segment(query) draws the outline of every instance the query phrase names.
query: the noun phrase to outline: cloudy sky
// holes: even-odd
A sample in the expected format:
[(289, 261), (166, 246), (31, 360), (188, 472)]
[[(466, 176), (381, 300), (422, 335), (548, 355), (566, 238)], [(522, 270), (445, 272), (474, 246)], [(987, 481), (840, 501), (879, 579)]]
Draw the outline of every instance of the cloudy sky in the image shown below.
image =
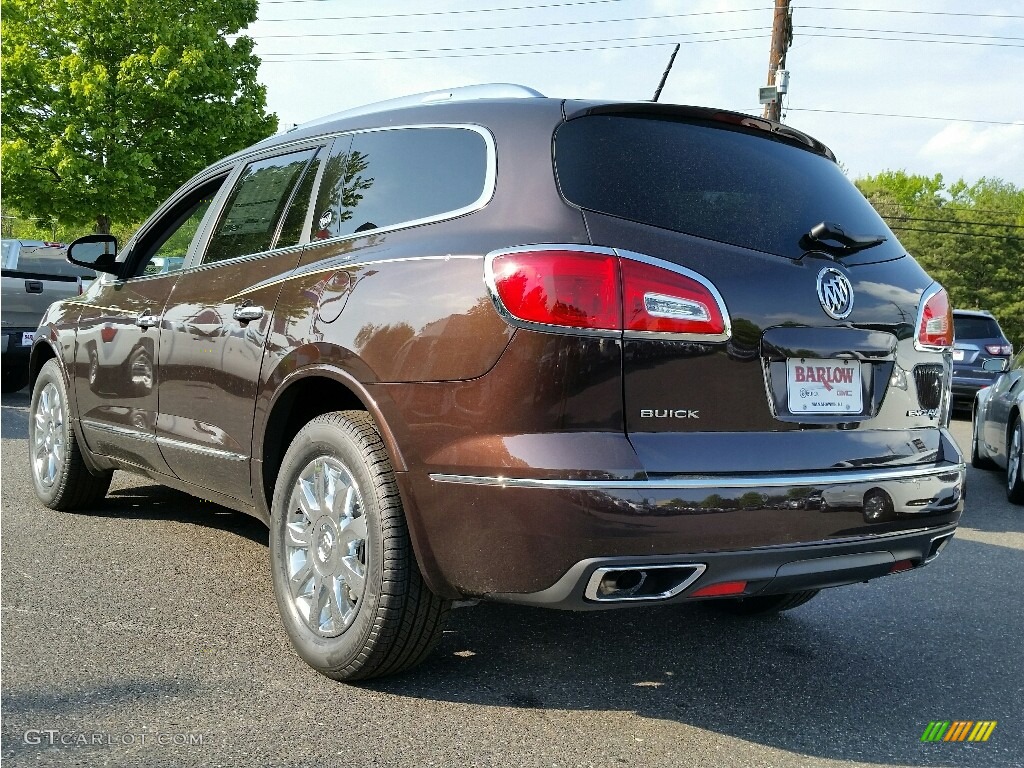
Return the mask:
[[(261, 0), (258, 21), (249, 29), (263, 62), (259, 75), (268, 88), (268, 107), (279, 115), (282, 129), (337, 111), (388, 98), (469, 84), (503, 82), (526, 84), (549, 96), (633, 100), (650, 100), (675, 43), (683, 44), (660, 101), (719, 107), (760, 114), (756, 90), (766, 82), (773, 0), (476, 0), (444, 3), (439, 0), (383, 0), (374, 4), (349, 0)], [(1024, 0), (965, 3), (960, 0), (813, 0), (807, 3), (793, 1), (794, 41), (786, 65), (792, 76), (783, 120), (829, 144), (853, 178), (892, 168), (929, 175), (941, 172), (947, 181), (996, 176), (1024, 187)]]

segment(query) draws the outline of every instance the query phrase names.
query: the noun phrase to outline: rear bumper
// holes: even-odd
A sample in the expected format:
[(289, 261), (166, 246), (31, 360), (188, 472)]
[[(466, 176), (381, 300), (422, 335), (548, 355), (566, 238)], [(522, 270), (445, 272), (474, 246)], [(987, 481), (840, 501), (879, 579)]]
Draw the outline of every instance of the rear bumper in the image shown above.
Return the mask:
[(24, 327), (12, 328), (4, 327), (0, 339), (0, 353), (7, 364), (13, 363), (28, 365), (31, 348), (31, 344), (26, 345), (22, 343), (24, 334), (34, 332), (36, 328)]
[[(549, 588), (530, 594), (491, 594), (493, 600), (571, 610), (593, 610), (650, 604), (663, 604), (703, 599), (693, 595), (704, 588), (729, 582), (746, 582), (744, 590), (729, 597), (780, 594), (852, 584), (922, 566), (932, 561), (953, 536), (955, 524), (880, 537), (789, 547), (774, 547), (742, 551), (639, 558), (595, 558), (577, 563)], [(609, 571), (663, 572), (670, 566), (679, 566), (680, 590), (666, 589), (665, 595), (643, 600), (628, 598), (620, 600), (596, 598), (593, 586), (602, 573)]]
[[(430, 585), (441, 593), (531, 602), (535, 593), (562, 595), (567, 578), (573, 588), (550, 603), (564, 607), (587, 607), (578, 586), (603, 562), (704, 563), (709, 569), (694, 585), (711, 583), (713, 560), (740, 563), (743, 569), (758, 569), (757, 590), (764, 591), (784, 564), (812, 558), (875, 553), (865, 572), (840, 577), (840, 584), (886, 574), (894, 559), (925, 560), (932, 536), (953, 530), (963, 508), (965, 468), (955, 447), (948, 446), (943, 455), (954, 460), (927, 465), (805, 473), (660, 477), (632, 480), (592, 480), (402, 473), (403, 492), (415, 499), (414, 533)], [(825, 562), (825, 569), (802, 588), (834, 585)], [(852, 571), (850, 562), (834, 562), (836, 571)], [(897, 550), (889, 545), (908, 536)], [(686, 599), (688, 590), (671, 599)]]

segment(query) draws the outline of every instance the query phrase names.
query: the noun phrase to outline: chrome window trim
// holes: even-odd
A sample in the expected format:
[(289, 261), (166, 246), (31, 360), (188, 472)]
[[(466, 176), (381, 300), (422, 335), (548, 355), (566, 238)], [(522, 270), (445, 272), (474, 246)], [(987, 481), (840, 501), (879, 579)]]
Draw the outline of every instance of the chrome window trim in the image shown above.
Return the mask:
[[(510, 325), (539, 332), (633, 340), (657, 340), (720, 343), (731, 339), (731, 319), (723, 297), (711, 281), (703, 275), (683, 266), (635, 252), (612, 247), (581, 244), (561, 244), (546, 243), (524, 245), (490, 251), (485, 258), (485, 284), (496, 310)], [(520, 320), (510, 313), (504, 305), (498, 294), (494, 277), (493, 261), (500, 256), (518, 253), (543, 251), (571, 251), (592, 253), (627, 259), (670, 271), (699, 283), (711, 293), (724, 320), (724, 331), (720, 334), (701, 334), (579, 328)]]
[(628, 490), (637, 491), (716, 488), (762, 488), (804, 486), (839, 485), (909, 480), (935, 476), (961, 474), (966, 473), (966, 464), (960, 463), (941, 467), (865, 470), (763, 475), (704, 476), (676, 478), (660, 478), (641, 480), (586, 480), (521, 478), (497, 476), (484, 476), (432, 473), (428, 476), (433, 482), (501, 487), (576, 490)]
[[(496, 186), (496, 142), (489, 129), (475, 123), (424, 123), (396, 126), (387, 126), (339, 132), (332, 137), (336, 140), (344, 136), (354, 137), (361, 134), (420, 129), (445, 129), (468, 130), (478, 134), (485, 142), (485, 170), (482, 192), (476, 200), (458, 209), (361, 232), (352, 233), (319, 240), (309, 240), (308, 247), (316, 247), (413, 227), (458, 218), (484, 208), (493, 197)], [(318, 186), (314, 191), (318, 198), (320, 190)], [(314, 206), (313, 219), (318, 215)]]
[[(297, 244), (280, 248), (273, 248), (253, 254), (241, 254), (231, 258), (208, 262), (204, 261), (217, 225), (221, 220), (228, 199), (237, 186), (246, 168), (256, 162), (309, 150), (314, 150), (307, 162), (303, 174), (325, 144), (322, 140), (306, 146), (290, 146), (288, 152), (265, 152), (241, 158), (219, 192), (215, 205), (211, 206), (211, 211), (216, 208), (215, 215), (205, 217), (194, 242), (196, 252), (189, 254), (190, 258), (186, 262), (190, 271), (196, 271), (221, 265), (238, 263), (271, 255), (285, 254), (292, 250), (300, 250), (305, 246), (301, 241)], [(275, 240), (287, 214), (287, 206), (275, 228)], [(302, 179), (301, 174), (291, 192), (293, 197)]]

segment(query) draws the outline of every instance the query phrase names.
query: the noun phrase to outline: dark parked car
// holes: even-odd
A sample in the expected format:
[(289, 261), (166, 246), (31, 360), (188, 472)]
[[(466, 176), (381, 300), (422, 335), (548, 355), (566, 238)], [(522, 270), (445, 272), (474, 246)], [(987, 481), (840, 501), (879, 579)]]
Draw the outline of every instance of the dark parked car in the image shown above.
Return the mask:
[[(590, 609), (709, 600), (744, 615), (794, 608), (823, 588), (856, 583), (928, 564), (952, 536), (963, 506), (964, 461), (947, 431), (952, 323), (947, 295), (906, 252), (821, 143), (785, 125), (722, 110), (657, 104), (560, 100), (509, 86), (429, 95), (335, 116), (272, 138), (211, 166), (176, 192), (119, 252), (109, 235), (74, 242), (70, 257), (107, 274), (88, 296), (51, 307), (33, 347), (32, 462), (37, 493), (53, 509), (99, 506), (115, 469), (125, 469), (258, 517), (270, 526), (271, 573), (284, 625), (301, 657), (329, 676), (349, 680), (398, 672), (420, 662), (436, 643), (452, 600), (478, 598), (557, 608)], [(149, 271), (182, 230), (190, 234), (182, 269)]]
[(973, 409), (972, 430), (972, 465), (984, 469), (1005, 469), (1007, 498), (1014, 504), (1024, 504), (1024, 399), (1024, 349), (1008, 365), (1002, 360), (992, 359), (985, 363), (986, 369), (998, 376), (993, 385), (982, 389), (977, 393)]
[(1004, 361), (1011, 357), (1013, 349), (994, 316), (987, 311), (953, 310), (954, 330), (953, 370), (952, 389), (954, 406), (970, 407), (978, 390), (992, 384), (997, 376), (998, 367), (985, 367), (986, 361), (993, 359)]

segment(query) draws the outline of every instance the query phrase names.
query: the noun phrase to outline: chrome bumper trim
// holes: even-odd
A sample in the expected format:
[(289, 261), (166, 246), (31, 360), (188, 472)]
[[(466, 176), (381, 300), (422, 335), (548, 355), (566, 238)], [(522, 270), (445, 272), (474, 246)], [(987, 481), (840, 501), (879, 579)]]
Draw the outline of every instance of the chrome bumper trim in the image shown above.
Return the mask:
[(519, 488), (538, 488), (572, 490), (657, 490), (719, 488), (762, 488), (804, 486), (824, 486), (916, 480), (936, 477), (943, 479), (962, 481), (967, 468), (964, 463), (934, 467), (911, 467), (894, 469), (844, 470), (829, 472), (729, 476), (709, 475), (637, 480), (582, 480), (521, 478), (497, 476), (481, 476), (432, 473), (428, 476), (433, 482)]

